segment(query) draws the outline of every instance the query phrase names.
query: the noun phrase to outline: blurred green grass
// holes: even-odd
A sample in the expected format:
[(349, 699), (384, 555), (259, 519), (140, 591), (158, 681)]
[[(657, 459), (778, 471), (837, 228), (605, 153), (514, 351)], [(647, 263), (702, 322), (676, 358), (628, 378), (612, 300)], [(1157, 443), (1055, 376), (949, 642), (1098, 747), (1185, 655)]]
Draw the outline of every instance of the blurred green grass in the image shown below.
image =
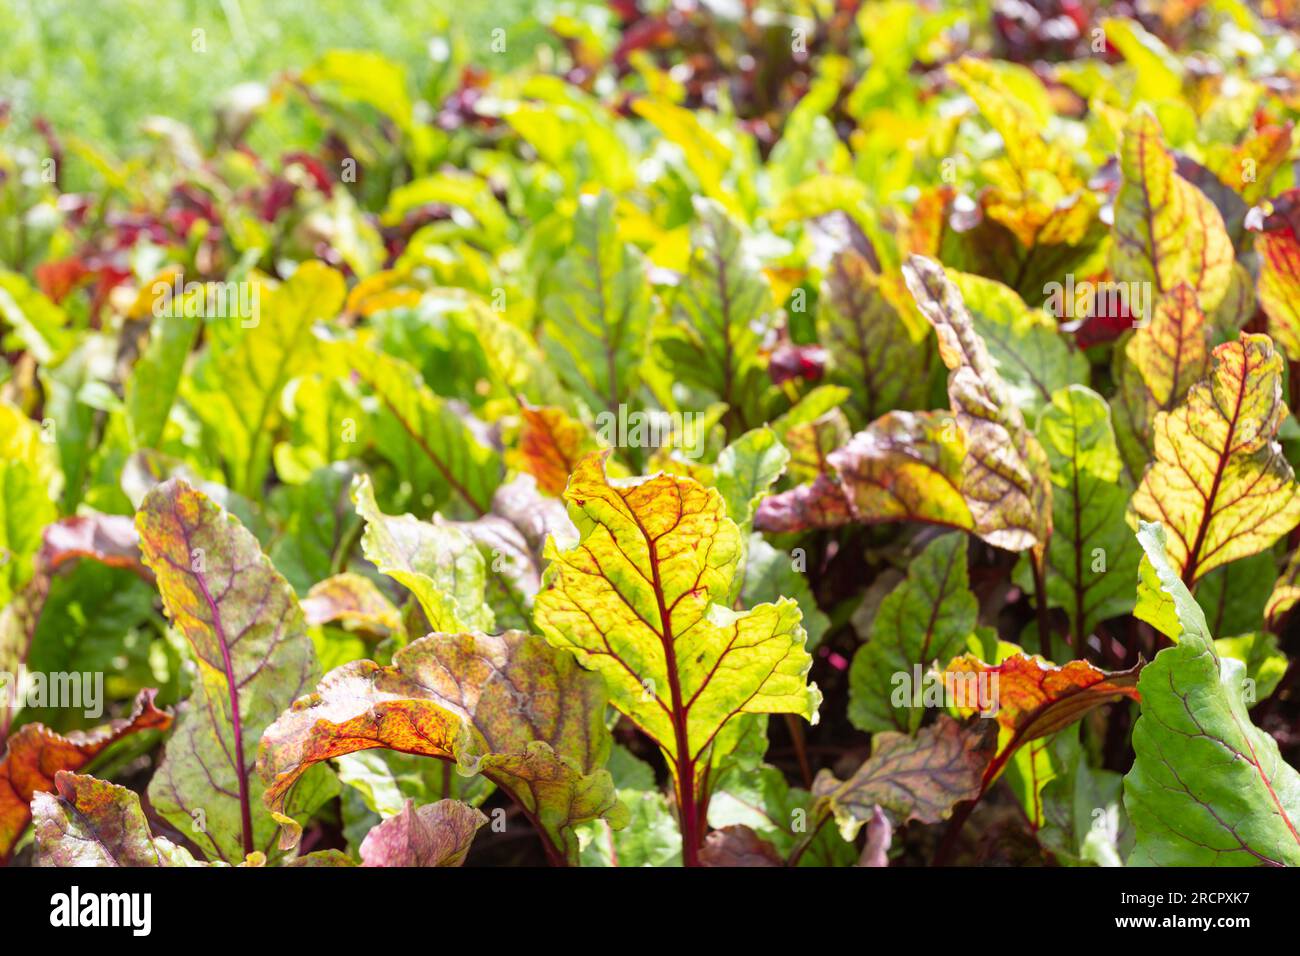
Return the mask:
[[(433, 36), (459, 36), (470, 60), (508, 67), (531, 58), (537, 46), (550, 40), (536, 11), (537, 0), (384, 0), (370, 3), (353, 0), (0, 0), (0, 99), (10, 100), (16, 124), (25, 128), (34, 116), (45, 116), (60, 134), (73, 134), (121, 155), (139, 141), (140, 120), (158, 113), (184, 121), (205, 134), (211, 130), (213, 105), (223, 92), (244, 81), (266, 82), (279, 71), (304, 68), (328, 48), (374, 49), (404, 65), (417, 85), (432, 67), (427, 45)], [(489, 51), (493, 29), (505, 28), (508, 45), (504, 59)], [(203, 30), (206, 52), (193, 51), (194, 30)]]

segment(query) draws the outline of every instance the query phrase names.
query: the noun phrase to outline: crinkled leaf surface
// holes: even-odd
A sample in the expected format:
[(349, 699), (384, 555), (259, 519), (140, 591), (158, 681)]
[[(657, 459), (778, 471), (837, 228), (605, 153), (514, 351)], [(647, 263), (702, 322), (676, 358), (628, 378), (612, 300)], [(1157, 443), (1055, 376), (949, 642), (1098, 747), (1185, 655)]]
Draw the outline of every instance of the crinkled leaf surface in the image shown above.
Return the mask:
[(182, 480), (172, 478), (151, 490), (136, 517), (144, 563), (154, 572), (168, 618), (187, 642), (198, 673), (192, 694), (165, 749), (165, 756), (148, 787), (153, 807), (214, 860), (238, 861), (255, 851), (267, 852), (274, 846), (276, 826), (261, 804), (262, 784), (254, 772), (258, 743), (266, 727), (316, 680), (315, 653), (295, 593), (262, 552), (257, 540), (231, 515)]
[(754, 526), (761, 531), (782, 532), (817, 527), (833, 527), (856, 521), (865, 523), (910, 520), (973, 531), (973, 511), (961, 492), (967, 438), (950, 412), (890, 412), (857, 434), (843, 447), (826, 456), (829, 468), (811, 483), (767, 497), (759, 504)]
[(31, 803), (36, 835), (36, 864), (45, 867), (180, 867), (203, 866), (188, 850), (152, 833), (136, 792), (90, 776), (61, 770), (54, 778), (52, 792), (38, 793)]
[(1000, 749), (1000, 758), (1017, 747), (1056, 732), (1080, 719), (1090, 710), (1124, 696), (1137, 699), (1137, 685), (1140, 666), (1117, 672), (1106, 672), (1083, 660), (1075, 660), (1059, 666), (1035, 656), (1015, 654), (991, 666), (970, 655), (957, 658), (948, 665), (944, 681), (952, 690), (960, 713), (969, 714), (992, 707), (1006, 739)]
[(938, 336), (941, 357), (950, 370), (948, 391), (956, 421), (966, 437), (966, 454), (962, 464), (961, 494), (971, 512), (975, 533), (992, 545), (1014, 551), (1045, 547), (1052, 530), (1050, 479), (1046, 456), (1007, 390), (958, 290), (937, 262), (913, 255), (903, 269), (910, 290)]
[(282, 813), (291, 789), (312, 765), (346, 754), (379, 747), (452, 761), (465, 776), (479, 772), (510, 793), (542, 833), (556, 861), (574, 860), (578, 847), (573, 825), (602, 816), (621, 827), (624, 817), (608, 773), (602, 769), (611, 742), (604, 723), (605, 692), (599, 677), (582, 670), (571, 656), (552, 649), (541, 639), (517, 631), (500, 635), (436, 634), (417, 640), (395, 654), (393, 666), (385, 668), (367, 660), (347, 664), (327, 674), (315, 693), (299, 700), (265, 732), (259, 766), (267, 785), (265, 803), (285, 826), (283, 844), (295, 845), (301, 830)]
[(1072, 347), (1046, 312), (1029, 308), (1015, 291), (994, 280), (970, 274), (950, 271), (949, 277), (957, 287), (973, 321), (974, 328), (987, 348), (995, 370), (1005, 384), (1012, 401), (1031, 423), (1059, 389), (1074, 383), (1087, 381), (1089, 376), (1088, 362), (1083, 353)]

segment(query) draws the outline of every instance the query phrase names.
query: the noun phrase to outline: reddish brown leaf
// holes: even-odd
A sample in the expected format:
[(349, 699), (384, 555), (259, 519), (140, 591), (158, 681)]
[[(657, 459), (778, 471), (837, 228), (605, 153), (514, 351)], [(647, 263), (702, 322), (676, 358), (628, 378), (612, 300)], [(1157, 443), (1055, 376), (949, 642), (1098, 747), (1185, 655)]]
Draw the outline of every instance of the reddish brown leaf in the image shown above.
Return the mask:
[(131, 715), (90, 731), (59, 735), (41, 724), (29, 724), (22, 727), (9, 739), (6, 754), (0, 760), (0, 860), (8, 855), (30, 820), (30, 804), (34, 793), (51, 792), (55, 789), (55, 775), (60, 771), (79, 771), (112, 744), (131, 734), (146, 730), (162, 730), (171, 725), (171, 715), (154, 707), (155, 690), (140, 691)]
[(699, 856), (700, 865), (707, 867), (784, 867), (784, 862), (775, 847), (768, 841), (762, 839), (747, 825), (731, 825), (709, 833)]
[(1058, 731), (1078, 720), (1089, 710), (1123, 696), (1138, 700), (1137, 683), (1141, 665), (1120, 672), (1106, 672), (1083, 660), (1074, 660), (1060, 667), (1040, 658), (1017, 654), (996, 665), (989, 665), (970, 654), (954, 659), (945, 672), (945, 683), (963, 714), (972, 714), (991, 705), (995, 707), (997, 723), (1012, 735), (998, 759), (1004, 760), (1008, 750)]

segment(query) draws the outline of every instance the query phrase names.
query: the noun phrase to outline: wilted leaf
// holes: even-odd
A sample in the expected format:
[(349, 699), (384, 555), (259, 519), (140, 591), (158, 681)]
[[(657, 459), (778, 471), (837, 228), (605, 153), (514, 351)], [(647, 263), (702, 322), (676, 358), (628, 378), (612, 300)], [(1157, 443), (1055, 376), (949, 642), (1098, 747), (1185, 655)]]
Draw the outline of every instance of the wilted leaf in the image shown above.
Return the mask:
[(950, 414), (939, 412), (896, 412), (887, 414), (856, 435), (844, 447), (825, 456), (828, 470), (806, 485), (768, 497), (759, 504), (754, 526), (762, 531), (779, 532), (815, 527), (833, 527), (854, 521), (869, 523), (900, 520), (913, 520), (968, 530), (974, 527), (970, 509), (960, 492), (966, 438)]

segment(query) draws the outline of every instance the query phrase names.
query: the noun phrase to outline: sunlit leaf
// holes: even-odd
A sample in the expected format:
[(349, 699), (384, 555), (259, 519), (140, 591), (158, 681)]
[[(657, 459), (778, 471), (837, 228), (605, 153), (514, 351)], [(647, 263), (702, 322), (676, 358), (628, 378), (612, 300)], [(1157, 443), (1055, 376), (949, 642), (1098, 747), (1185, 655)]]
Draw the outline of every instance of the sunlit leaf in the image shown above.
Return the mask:
[(416, 597), (431, 630), (445, 632), (472, 630), (491, 631), (495, 628), (492, 611), (483, 600), (486, 577), (483, 557), (471, 538), (458, 528), (446, 523), (422, 522), (411, 515), (389, 516), (379, 510), (369, 477), (361, 476), (355, 482), (352, 491), (358, 514), (367, 522), (361, 541), (363, 554), (382, 572), (402, 584)]
[[(722, 495), (689, 479), (666, 475), (614, 485), (606, 477), (599, 454), (580, 462), (564, 495), (582, 539), (569, 550), (551, 549), (545, 589), (536, 598), (535, 620), (547, 639), (605, 677), (612, 704), (642, 728), (662, 749), (677, 784), (680, 807), (693, 807), (707, 795), (707, 769), (735, 749), (744, 714), (792, 713), (814, 720), (821, 695), (805, 678), (811, 665), (796, 603), (787, 599), (738, 612), (727, 608), (743, 547), (740, 531), (726, 513)], [(703, 837), (691, 820), (683, 821), (688, 840)]]
[(1191, 288), (1202, 311), (1214, 310), (1228, 291), (1235, 253), (1219, 212), (1205, 195), (1175, 171), (1175, 160), (1164, 144), (1158, 123), (1148, 111), (1136, 111), (1124, 132), (1120, 161), (1123, 181), (1115, 201), (1113, 241), (1109, 265), (1118, 283), (1149, 283), (1155, 300), (1183, 281)]
[(1288, 410), (1281, 400), (1283, 361), (1267, 336), (1243, 334), (1239, 340), (1215, 348), (1209, 379), (1193, 387), (1184, 402), (1172, 412), (1158, 412), (1155, 421), (1155, 458), (1130, 502), (1130, 525), (1142, 520), (1162, 522), (1169, 535), (1169, 558), (1189, 587), (1216, 567), (1263, 550), (1300, 521), (1300, 499), (1292, 470), (1276, 440), (1277, 430)]
[(649, 325), (651, 302), (644, 266), (639, 252), (619, 239), (611, 195), (583, 196), (573, 223), (572, 248), (558, 266), (545, 302), (542, 344), (561, 379), (584, 400), (591, 412), (615, 411), (635, 393), (640, 381), (640, 364)]

